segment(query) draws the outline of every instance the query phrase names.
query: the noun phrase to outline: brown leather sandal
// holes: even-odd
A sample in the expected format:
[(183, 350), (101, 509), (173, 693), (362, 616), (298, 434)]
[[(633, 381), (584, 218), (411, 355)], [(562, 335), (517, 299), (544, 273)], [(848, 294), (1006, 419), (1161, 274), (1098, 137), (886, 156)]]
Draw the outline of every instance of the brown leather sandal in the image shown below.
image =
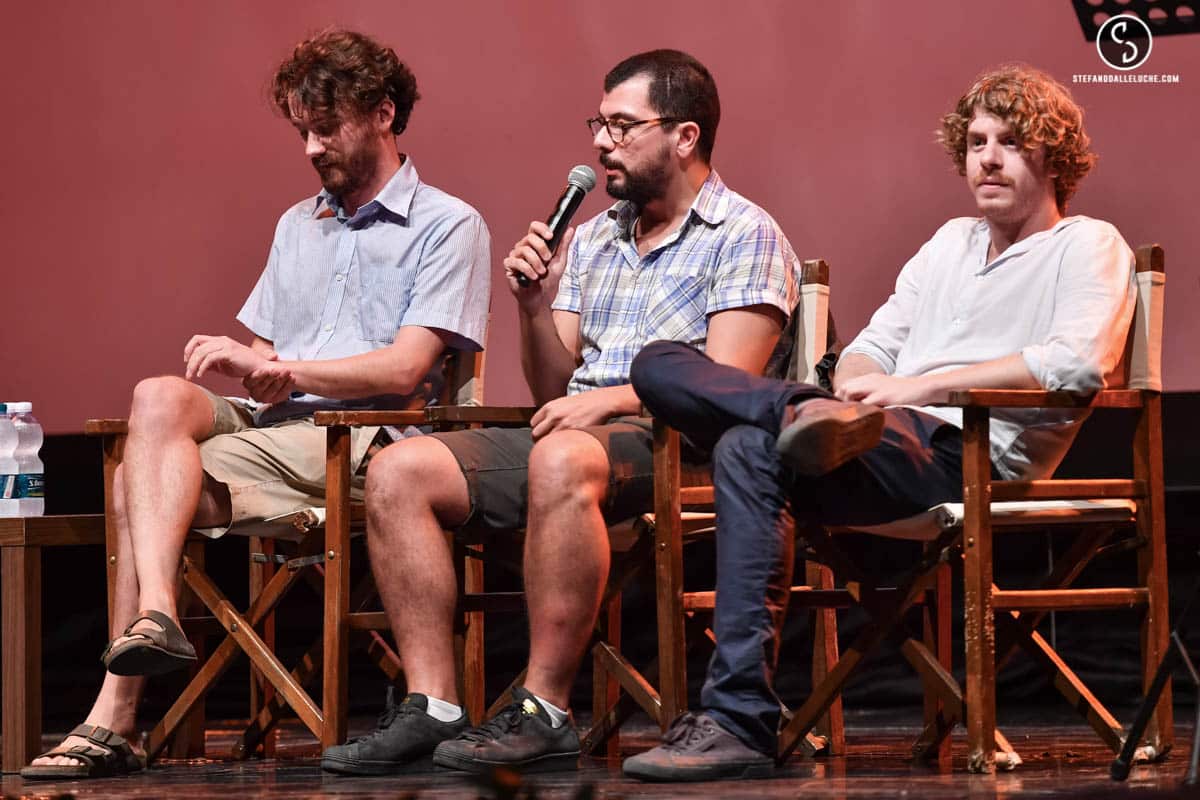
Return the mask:
[(119, 776), (142, 770), (145, 766), (143, 758), (135, 753), (126, 739), (103, 727), (81, 724), (71, 731), (68, 736), (83, 737), (89, 744), (83, 745), (59, 746), (42, 754), (37, 758), (64, 756), (83, 762), (76, 764), (26, 766), (19, 771), (23, 779), (38, 780), (97, 778)]
[[(177, 624), (168, 616), (156, 610), (142, 610), (121, 635), (127, 638), (119, 644), (110, 644), (102, 656), (102, 660), (109, 672), (123, 676), (146, 675), (158, 675), (187, 667), (196, 662), (197, 658), (193, 647)], [(142, 620), (148, 620), (159, 626), (160, 630), (133, 630), (133, 626)]]

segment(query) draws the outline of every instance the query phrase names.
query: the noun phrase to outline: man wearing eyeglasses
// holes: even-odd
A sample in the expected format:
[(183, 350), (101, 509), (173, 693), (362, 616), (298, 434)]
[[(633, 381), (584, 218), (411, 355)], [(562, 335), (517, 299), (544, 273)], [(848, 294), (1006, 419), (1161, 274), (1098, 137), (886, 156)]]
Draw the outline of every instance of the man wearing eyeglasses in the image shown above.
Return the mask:
[[(798, 297), (796, 256), (775, 222), (765, 212), (726, 187), (710, 163), (720, 111), (716, 87), (707, 69), (688, 54), (661, 49), (630, 57), (607, 74), (598, 117), (588, 121), (613, 207), (566, 234), (556, 254), (547, 249), (548, 226), (536, 220), (503, 261), (519, 311), (523, 369), (539, 409), (530, 428), (474, 430), (412, 438), (389, 446), (373, 459), (367, 481), (368, 535), (372, 567), (402, 657), (410, 695), (367, 739), (327, 751), (322, 766), (339, 771), (401, 771), (432, 754), (435, 765), (482, 773), (502, 766), (522, 770), (575, 768), (581, 747), (568, 712), (571, 686), (595, 623), (609, 566), (608, 523), (650, 510), (652, 498), (651, 432), (629, 382), (630, 363), (645, 343), (660, 338), (690, 343), (723, 364), (761, 374)], [(530, 626), (530, 653), (524, 686), (514, 690), (514, 702), (483, 726), (461, 732), (466, 717), (458, 702), (452, 633), (457, 583), (444, 528), (479, 541), (525, 527), (525, 580)]]

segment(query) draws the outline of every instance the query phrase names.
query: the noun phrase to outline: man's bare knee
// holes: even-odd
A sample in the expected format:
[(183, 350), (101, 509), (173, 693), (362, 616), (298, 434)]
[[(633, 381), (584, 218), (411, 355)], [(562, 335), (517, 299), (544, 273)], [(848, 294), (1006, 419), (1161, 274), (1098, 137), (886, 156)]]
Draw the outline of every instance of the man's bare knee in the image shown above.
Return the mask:
[(365, 490), (365, 504), (372, 529), (378, 530), (390, 520), (411, 510), (431, 510), (443, 527), (453, 527), (464, 521), (469, 511), (470, 501), (466, 480), (453, 454), (443, 443), (432, 437), (412, 437), (393, 443), (372, 458), (367, 471)]
[(553, 503), (571, 501), (586, 504), (600, 504), (606, 495), (610, 469), (607, 455), (603, 447), (596, 438), (582, 431), (567, 430), (550, 434), (538, 442), (531, 452), (529, 466), (529, 487), (531, 504)]
[(196, 440), (203, 438), (211, 431), (213, 420), (212, 404), (205, 392), (194, 384), (176, 376), (158, 376), (141, 380), (135, 387), (133, 392), (129, 422), (130, 433), (167, 436), (185, 434)]

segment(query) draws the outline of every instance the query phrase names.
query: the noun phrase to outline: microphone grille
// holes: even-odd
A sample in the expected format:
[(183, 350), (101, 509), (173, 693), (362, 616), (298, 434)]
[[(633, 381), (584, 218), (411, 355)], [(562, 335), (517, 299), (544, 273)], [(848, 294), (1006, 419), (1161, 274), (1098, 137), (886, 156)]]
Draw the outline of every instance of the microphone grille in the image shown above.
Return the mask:
[(567, 180), (569, 184), (575, 185), (584, 191), (585, 193), (591, 191), (596, 186), (596, 176), (594, 170), (590, 167), (586, 165), (577, 165), (570, 170)]

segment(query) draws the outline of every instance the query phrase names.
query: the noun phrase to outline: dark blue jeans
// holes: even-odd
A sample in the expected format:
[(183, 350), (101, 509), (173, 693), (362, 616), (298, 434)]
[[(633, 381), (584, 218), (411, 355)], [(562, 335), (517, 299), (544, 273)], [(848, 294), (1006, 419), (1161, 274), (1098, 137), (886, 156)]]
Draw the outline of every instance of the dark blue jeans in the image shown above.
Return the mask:
[(677, 429), (697, 447), (712, 452), (717, 528), (717, 579), (714, 627), (717, 642), (701, 697), (702, 708), (751, 747), (773, 756), (782, 709), (772, 685), (794, 561), (793, 518), (828, 524), (877, 524), (913, 515), (939, 503), (961, 500), (961, 438), (957, 428), (929, 415), (905, 408), (887, 409), (883, 439), (877, 447), (823, 477), (797, 477), (779, 458), (774, 447), (785, 409), (792, 404), (831, 395), (819, 387), (750, 375), (742, 370), (718, 364), (687, 344), (659, 341), (647, 345), (633, 361), (630, 381), (648, 411)]

